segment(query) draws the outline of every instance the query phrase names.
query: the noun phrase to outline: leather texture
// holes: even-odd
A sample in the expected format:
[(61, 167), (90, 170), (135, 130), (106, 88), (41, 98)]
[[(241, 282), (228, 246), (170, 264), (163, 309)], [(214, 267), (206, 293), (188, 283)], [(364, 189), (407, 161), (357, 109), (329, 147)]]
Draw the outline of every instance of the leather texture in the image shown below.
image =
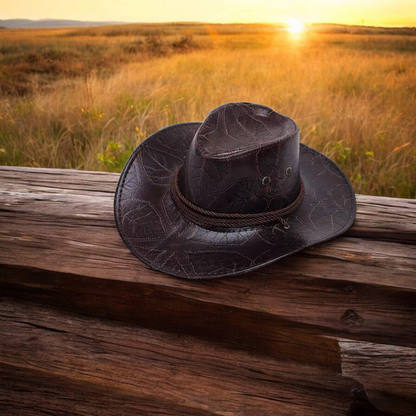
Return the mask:
[[(345, 232), (353, 223), (356, 211), (355, 196), (349, 180), (336, 164), (316, 150), (299, 143), (299, 132), (295, 122), (267, 107), (249, 103), (230, 103), (215, 109), (203, 123), (183, 123), (170, 126), (150, 136), (134, 151), (121, 174), (115, 197), (115, 219), (121, 237), (132, 253), (151, 268), (173, 276), (192, 279), (221, 277), (246, 273), (304, 249), (331, 239)], [(238, 229), (220, 228), (203, 228), (188, 220), (174, 202), (171, 191), (172, 181), (179, 170), (179, 188), (189, 200), (202, 208), (217, 212), (252, 213), (282, 209), (296, 199), (300, 188), (300, 175), (304, 181), (305, 195), (301, 206), (286, 218), (291, 228), (285, 229), (280, 222)]]
[[(185, 197), (200, 207), (211, 211), (237, 213), (256, 213), (284, 208), (296, 199), (300, 189), (299, 166), (299, 131), (294, 121), (275, 112), (267, 107), (245, 103), (223, 105), (211, 112), (197, 132), (191, 144), (183, 167), (180, 171), (179, 183)], [(290, 175), (285, 174), (290, 168)]]

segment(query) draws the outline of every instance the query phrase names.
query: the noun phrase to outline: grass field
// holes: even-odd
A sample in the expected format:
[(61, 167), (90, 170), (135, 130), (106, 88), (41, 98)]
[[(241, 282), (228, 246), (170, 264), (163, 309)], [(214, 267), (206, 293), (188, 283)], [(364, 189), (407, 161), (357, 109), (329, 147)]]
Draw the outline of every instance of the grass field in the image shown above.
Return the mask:
[(133, 149), (151, 133), (172, 123), (203, 120), (210, 110), (228, 101), (248, 101), (266, 105), (296, 120), (301, 132), (301, 141), (321, 151), (336, 161), (349, 177), (357, 193), (416, 198), (416, 37), (409, 32), (358, 30), (354, 33), (344, 27), (311, 31), (294, 37), (272, 25), (232, 25), (167, 24), (163, 25), (134, 25), (75, 29), (37, 30), (0, 30), (0, 164), (120, 171)]

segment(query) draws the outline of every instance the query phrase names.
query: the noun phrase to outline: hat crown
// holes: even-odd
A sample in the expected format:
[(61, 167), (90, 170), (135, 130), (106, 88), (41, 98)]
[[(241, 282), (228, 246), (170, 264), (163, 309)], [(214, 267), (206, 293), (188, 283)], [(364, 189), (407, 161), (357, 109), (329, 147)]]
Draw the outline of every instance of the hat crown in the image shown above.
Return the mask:
[(295, 122), (289, 118), (278, 113), (267, 107), (249, 103), (230, 103), (217, 108), (210, 113), (196, 133), (189, 148), (185, 162), (179, 174), (179, 186), (184, 196), (195, 205), (207, 210), (226, 213), (258, 213), (282, 209), (295, 200), (300, 191), (299, 158), (299, 131)]

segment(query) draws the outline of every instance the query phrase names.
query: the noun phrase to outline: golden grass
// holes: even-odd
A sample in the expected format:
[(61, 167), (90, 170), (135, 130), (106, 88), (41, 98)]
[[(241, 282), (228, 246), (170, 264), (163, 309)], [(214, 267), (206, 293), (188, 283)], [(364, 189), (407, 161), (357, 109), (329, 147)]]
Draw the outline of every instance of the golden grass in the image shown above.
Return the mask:
[[(4, 58), (10, 55), (3, 46), (15, 47), (14, 54), (35, 53), (42, 57), (42, 50), (57, 48), (75, 53), (77, 58), (69, 59), (69, 66), (87, 62), (80, 73), (68, 74), (58, 71), (53, 75), (40, 72), (29, 74), (31, 87), (24, 97), (11, 94), (2, 98), (0, 104), (0, 163), (6, 164), (120, 171), (132, 150), (151, 133), (172, 123), (203, 120), (215, 106), (232, 101), (246, 101), (264, 104), (294, 119), (300, 127), (301, 141), (321, 151), (336, 161), (349, 177), (357, 193), (416, 198), (416, 36), (327, 34), (308, 33), (296, 38), (268, 26), (250, 25), (242, 35), (242, 26), (212, 25), (154, 25), (155, 32), (127, 33), (126, 28), (62, 29), (58, 31), (7, 31), (0, 40)], [(185, 47), (173, 47), (174, 43), (192, 35)], [(136, 45), (137, 49), (129, 51), (128, 46)], [(27, 45), (24, 53), (20, 45)]]

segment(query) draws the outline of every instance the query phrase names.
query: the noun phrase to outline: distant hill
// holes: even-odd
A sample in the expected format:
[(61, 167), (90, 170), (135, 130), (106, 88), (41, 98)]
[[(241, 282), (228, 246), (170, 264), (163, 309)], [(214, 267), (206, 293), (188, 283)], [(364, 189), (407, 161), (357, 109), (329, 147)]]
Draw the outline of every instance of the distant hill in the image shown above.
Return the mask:
[(371, 26), (353, 25), (349, 25), (326, 23), (317, 23), (309, 25), (309, 30), (314, 32), (325, 33), (339, 33), (362, 34), (375, 34), (398, 35), (416, 35), (416, 27), (383, 27)]
[(91, 21), (66, 20), (60, 19), (43, 19), (39, 20), (19, 19), (9, 19), (5, 20), (0, 20), (0, 28), (49, 28), (72, 27), (89, 27), (94, 26), (113, 25), (122, 24), (126, 22), (115, 22), (107, 21), (103, 22)]
[[(118, 25), (125, 25), (129, 27), (137, 25), (143, 26), (150, 25), (155, 27), (158, 26), (176, 25), (191, 26), (209, 25), (219, 27), (235, 27), (240, 26), (246, 28), (262, 28), (262, 32), (268, 26), (273, 32), (277, 29), (284, 30), (286, 25), (281, 23), (267, 24), (222, 24), (195, 22), (179, 22), (157, 23), (139, 23), (108, 21), (85, 21), (61, 19), (42, 19), (38, 20), (22, 19), (10, 19), (0, 20), (0, 29), (25, 29), (36, 28), (40, 29), (45, 28), (85, 27), (92, 27)], [(307, 25), (308, 31), (322, 33), (340, 33), (363, 34), (383, 34), (412, 35), (416, 35), (416, 27), (376, 27), (370, 26), (350, 25), (327, 23), (313, 23)]]

